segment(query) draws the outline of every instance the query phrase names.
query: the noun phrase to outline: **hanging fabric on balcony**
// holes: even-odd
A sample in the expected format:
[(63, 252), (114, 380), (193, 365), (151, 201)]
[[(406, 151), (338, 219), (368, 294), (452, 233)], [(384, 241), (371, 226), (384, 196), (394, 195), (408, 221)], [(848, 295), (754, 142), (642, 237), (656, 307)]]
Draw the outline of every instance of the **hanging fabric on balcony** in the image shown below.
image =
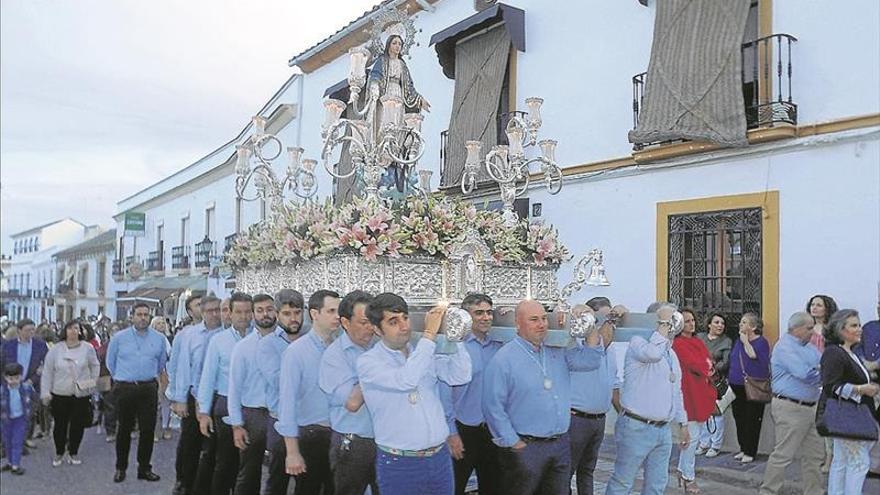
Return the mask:
[(641, 144), (678, 139), (701, 140), (725, 146), (744, 146), (748, 144), (742, 89), (741, 61), (741, 45), (749, 10), (750, 0), (658, 0), (652, 48), (642, 109), (639, 114), (638, 126), (628, 134), (630, 143)]
[(511, 39), (506, 29), (494, 28), (485, 33), (458, 43), (456, 47), (455, 89), (449, 128), (449, 137), (445, 164), (446, 168), (442, 173), (443, 186), (454, 186), (460, 182), (466, 158), (465, 140), (479, 140), (483, 142), (483, 149), (488, 150), (498, 143), (496, 125), (497, 113), (511, 46)]

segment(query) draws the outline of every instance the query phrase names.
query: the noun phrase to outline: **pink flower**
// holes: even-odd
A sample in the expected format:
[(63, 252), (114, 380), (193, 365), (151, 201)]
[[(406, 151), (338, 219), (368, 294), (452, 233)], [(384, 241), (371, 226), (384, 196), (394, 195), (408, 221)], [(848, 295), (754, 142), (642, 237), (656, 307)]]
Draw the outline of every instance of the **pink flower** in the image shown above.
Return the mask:
[(375, 261), (379, 253), (379, 249), (376, 243), (375, 239), (369, 239), (360, 249), (360, 253), (366, 260), (371, 261)]
[(556, 246), (555, 242), (551, 239), (543, 239), (538, 242), (537, 251), (543, 255), (541, 256), (548, 254), (554, 250)]
[(388, 228), (388, 224), (383, 220), (385, 220), (384, 215), (380, 214), (369, 219), (367, 223), (367, 227), (374, 232), (378, 232), (383, 231)]

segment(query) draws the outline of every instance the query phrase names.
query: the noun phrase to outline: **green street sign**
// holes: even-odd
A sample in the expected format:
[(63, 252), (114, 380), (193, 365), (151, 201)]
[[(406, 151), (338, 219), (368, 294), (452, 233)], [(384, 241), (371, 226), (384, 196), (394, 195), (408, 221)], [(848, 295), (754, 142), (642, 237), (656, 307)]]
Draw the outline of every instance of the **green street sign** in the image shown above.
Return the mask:
[(145, 213), (133, 212), (127, 212), (124, 216), (124, 231), (126, 236), (135, 237), (141, 237), (145, 236), (146, 224)]

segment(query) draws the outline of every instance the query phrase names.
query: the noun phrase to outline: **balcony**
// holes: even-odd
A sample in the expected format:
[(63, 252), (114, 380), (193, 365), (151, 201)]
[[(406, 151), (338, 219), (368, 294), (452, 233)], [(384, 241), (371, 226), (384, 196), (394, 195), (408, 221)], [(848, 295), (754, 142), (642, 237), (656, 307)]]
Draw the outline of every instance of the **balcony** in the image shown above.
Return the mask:
[(171, 251), (172, 257), (172, 269), (189, 269), (190, 265), (190, 246), (174, 246)]
[(122, 260), (118, 259), (113, 259), (112, 262), (111, 273), (114, 278), (118, 278), (122, 277), (123, 273), (122, 264)]
[(235, 233), (225, 237), (224, 242), (224, 254), (228, 252), (232, 247), (234, 243), (238, 236), (238, 233)]
[[(742, 60), (743, 101), (748, 130), (770, 127), (780, 124), (797, 125), (797, 104), (792, 101), (791, 86), (792, 71), (791, 46), (797, 39), (789, 34), (775, 34), (745, 43), (741, 46)], [(638, 126), (640, 109), (643, 107), (645, 94), (648, 89), (647, 72), (643, 72), (632, 77), (633, 93), (632, 109), (634, 129)], [(651, 146), (671, 143), (672, 141), (633, 145), (636, 151)]]
[(196, 268), (207, 268), (210, 266), (210, 262), (215, 253), (215, 243), (206, 236), (202, 241), (195, 245), (195, 257), (194, 264)]
[(146, 270), (149, 272), (160, 272), (164, 270), (164, 252), (160, 250), (156, 250), (148, 253), (146, 264)]

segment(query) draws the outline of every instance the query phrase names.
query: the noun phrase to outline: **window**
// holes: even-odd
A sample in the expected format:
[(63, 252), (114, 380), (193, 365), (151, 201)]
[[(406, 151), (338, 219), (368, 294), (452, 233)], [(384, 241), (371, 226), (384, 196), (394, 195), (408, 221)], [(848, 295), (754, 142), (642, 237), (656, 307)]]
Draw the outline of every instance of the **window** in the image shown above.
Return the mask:
[(460, 182), (466, 156), (465, 141), (480, 140), (484, 154), (493, 147), (506, 141), (504, 130), (515, 105), (516, 51), (525, 51), (524, 11), (507, 5), (497, 4), (483, 10), (472, 16), (433, 35), (429, 43), (434, 44), (445, 75), (456, 80), (449, 129), (441, 134), (441, 172), (440, 185), (444, 188), (456, 188)]
[(214, 239), (215, 220), (215, 207), (210, 207), (205, 210), (205, 236), (209, 239)]
[(693, 308), (701, 317), (716, 311), (725, 315), (728, 332), (732, 338), (736, 336), (739, 318), (743, 312), (756, 311), (765, 322), (765, 335), (772, 341), (778, 336), (778, 279), (779, 261), (778, 192), (759, 193), (658, 203), (657, 264), (657, 298)]
[(181, 219), (181, 235), (180, 237), (182, 246), (185, 246), (189, 244), (189, 217), (185, 217)]
[(96, 278), (96, 289), (99, 293), (103, 294), (105, 291), (106, 265), (106, 261), (102, 260), (97, 263)]

